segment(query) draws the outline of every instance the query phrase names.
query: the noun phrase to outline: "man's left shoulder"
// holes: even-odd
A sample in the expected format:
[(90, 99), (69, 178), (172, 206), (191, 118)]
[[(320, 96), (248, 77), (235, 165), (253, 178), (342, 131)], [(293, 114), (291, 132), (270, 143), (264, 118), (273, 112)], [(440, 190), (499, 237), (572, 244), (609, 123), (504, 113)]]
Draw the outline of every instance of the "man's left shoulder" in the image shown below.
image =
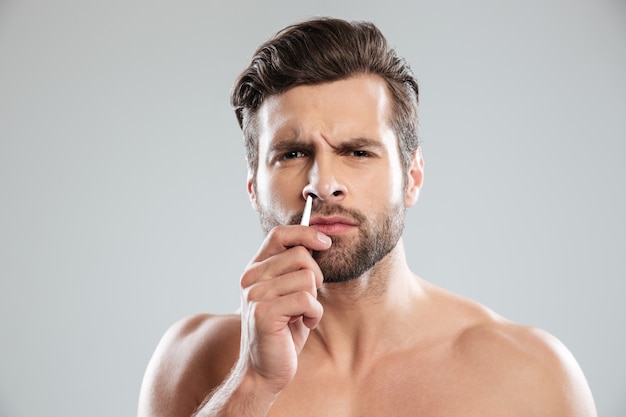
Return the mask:
[(595, 416), (596, 412), (590, 389), (581, 368), (572, 354), (562, 342), (551, 334), (539, 328), (517, 324), (504, 319), (494, 314), (485, 314), (483, 318), (464, 328), (455, 342), (455, 351), (462, 356), (464, 362), (476, 370), (480, 378), (487, 378), (500, 384), (503, 389), (515, 391), (530, 400), (537, 401), (537, 405), (543, 410), (547, 407), (557, 415), (578, 416)]
[(478, 360), (483, 355), (488, 354), (494, 361), (503, 360), (508, 361), (512, 359), (543, 368), (547, 366), (558, 366), (573, 359), (564, 344), (551, 334), (539, 328), (518, 324), (502, 318), (494, 314), (485, 313), (480, 319), (474, 321), (461, 330), (456, 341), (457, 347), (465, 354), (471, 357), (476, 355)]

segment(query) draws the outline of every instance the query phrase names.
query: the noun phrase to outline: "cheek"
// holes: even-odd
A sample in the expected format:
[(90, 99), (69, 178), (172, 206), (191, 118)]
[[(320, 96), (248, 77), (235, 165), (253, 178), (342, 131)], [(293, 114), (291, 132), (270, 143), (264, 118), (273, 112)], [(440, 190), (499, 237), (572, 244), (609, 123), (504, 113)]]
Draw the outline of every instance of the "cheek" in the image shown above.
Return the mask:
[(396, 203), (399, 201), (404, 201), (405, 180), (403, 171), (399, 167), (391, 165), (393, 166), (387, 167), (387, 175), (380, 175), (377, 181), (384, 182), (384, 187), (386, 191), (386, 195), (389, 201)]
[(290, 207), (293, 203), (294, 197), (301, 195), (292, 190), (293, 187), (288, 184), (284, 184), (275, 177), (259, 173), (257, 176), (256, 194), (257, 205), (260, 211), (270, 212), (277, 218), (283, 220), (289, 218), (292, 214)]
[(267, 203), (271, 201), (271, 194), (276, 192), (277, 188), (273, 177), (269, 174), (267, 170), (260, 166), (257, 171), (256, 180), (256, 186), (255, 188), (258, 202), (263, 205), (267, 205)]

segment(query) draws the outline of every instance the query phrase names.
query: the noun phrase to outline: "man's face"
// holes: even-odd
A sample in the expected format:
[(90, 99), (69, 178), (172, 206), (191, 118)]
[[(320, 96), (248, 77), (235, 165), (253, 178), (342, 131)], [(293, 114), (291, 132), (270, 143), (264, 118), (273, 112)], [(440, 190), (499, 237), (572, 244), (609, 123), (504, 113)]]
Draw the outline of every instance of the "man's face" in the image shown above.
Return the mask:
[[(248, 190), (254, 207), (259, 212), (263, 230), (267, 233), (276, 225), (297, 224), (301, 216), (306, 196), (311, 194), (315, 195), (310, 225), (332, 238), (333, 244), (329, 250), (313, 254), (327, 282), (341, 282), (356, 278), (369, 270), (395, 247), (402, 233), (406, 208), (416, 202), (422, 177), (422, 163), (418, 153), (410, 172), (405, 173), (401, 167), (396, 137), (388, 123), (391, 101), (385, 82), (378, 76), (362, 75), (329, 83), (295, 87), (280, 95), (269, 97), (258, 110), (259, 163), (256, 175), (249, 174)], [(407, 186), (403, 187), (403, 180), (408, 173)]]

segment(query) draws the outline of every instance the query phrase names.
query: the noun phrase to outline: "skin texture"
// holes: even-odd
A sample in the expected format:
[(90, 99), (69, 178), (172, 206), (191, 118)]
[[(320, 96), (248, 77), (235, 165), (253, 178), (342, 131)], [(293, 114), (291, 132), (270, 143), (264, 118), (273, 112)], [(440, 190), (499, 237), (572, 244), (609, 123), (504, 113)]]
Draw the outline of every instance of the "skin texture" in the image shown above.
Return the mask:
[[(185, 319), (171, 327), (158, 345), (146, 372), (139, 402), (139, 416), (407, 416), (596, 416), (591, 392), (575, 359), (559, 341), (543, 331), (509, 322), (481, 305), (440, 289), (413, 274), (408, 267), (401, 237), (381, 259), (363, 273), (344, 283), (323, 282), (325, 273), (332, 274), (334, 265), (354, 251), (362, 230), (391, 216), (400, 216), (417, 202), (425, 166), (419, 149), (406, 173), (400, 163), (395, 135), (388, 126), (389, 94), (382, 79), (372, 75), (362, 75), (331, 83), (293, 88), (264, 102), (260, 110), (259, 170), (249, 175), (248, 189), (253, 208), (259, 212), (269, 234), (241, 276), (242, 306), (238, 314), (219, 316), (203, 314)], [(315, 195), (310, 227), (295, 225), (309, 193)]]

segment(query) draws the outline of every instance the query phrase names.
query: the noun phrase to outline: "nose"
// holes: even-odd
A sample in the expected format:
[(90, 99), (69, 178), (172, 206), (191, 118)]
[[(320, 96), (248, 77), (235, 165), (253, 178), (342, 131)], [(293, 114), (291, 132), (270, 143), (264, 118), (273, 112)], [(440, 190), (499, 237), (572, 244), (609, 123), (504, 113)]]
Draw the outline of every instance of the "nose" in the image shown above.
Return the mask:
[(347, 194), (347, 188), (343, 182), (338, 180), (336, 169), (333, 169), (331, 161), (323, 161), (317, 160), (309, 172), (309, 183), (303, 188), (303, 197), (306, 199), (309, 194), (314, 198), (324, 202), (332, 202), (337, 203), (343, 200)]

